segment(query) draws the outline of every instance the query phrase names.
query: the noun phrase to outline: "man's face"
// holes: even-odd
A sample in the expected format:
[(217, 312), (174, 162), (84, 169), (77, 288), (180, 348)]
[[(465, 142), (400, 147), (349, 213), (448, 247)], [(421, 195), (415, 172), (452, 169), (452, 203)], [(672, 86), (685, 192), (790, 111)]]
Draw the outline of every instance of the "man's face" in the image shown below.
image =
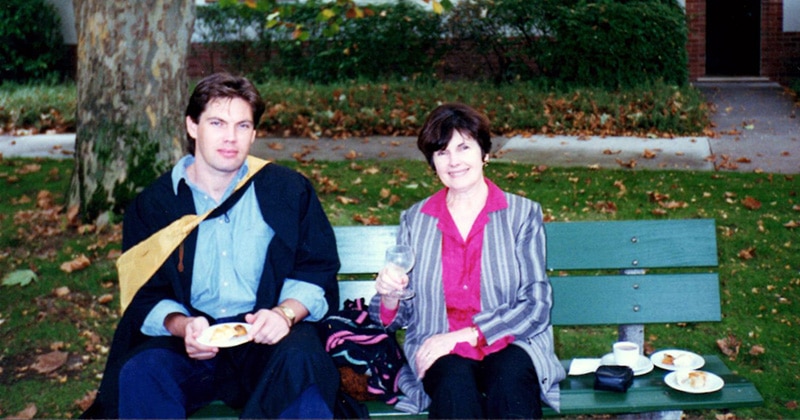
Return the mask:
[(192, 121), (190, 117), (186, 117), (187, 133), (195, 139), (195, 163), (200, 171), (209, 171), (222, 175), (235, 173), (243, 164), (255, 139), (256, 134), (252, 108), (247, 102), (240, 98), (221, 98), (210, 101), (196, 123)]

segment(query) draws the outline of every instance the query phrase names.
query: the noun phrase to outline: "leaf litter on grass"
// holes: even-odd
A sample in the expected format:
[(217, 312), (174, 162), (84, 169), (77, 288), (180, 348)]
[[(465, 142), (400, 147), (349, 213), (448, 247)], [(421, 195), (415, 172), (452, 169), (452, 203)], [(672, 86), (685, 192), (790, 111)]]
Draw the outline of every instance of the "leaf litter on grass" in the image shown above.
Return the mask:
[[(541, 202), (547, 221), (712, 217), (717, 220), (723, 319), (722, 323), (654, 326), (648, 329), (650, 347), (679, 346), (722, 355), (733, 370), (755, 382), (765, 396), (784, 390), (796, 390), (798, 378), (787, 375), (785, 362), (800, 344), (794, 332), (800, 320), (791, 310), (800, 282), (800, 273), (791, 256), (798, 252), (797, 230), (783, 225), (798, 218), (800, 210), (793, 178), (766, 174), (693, 173), (548, 168), (542, 165), (492, 164), (486, 174), (502, 188)], [(115, 276), (104, 272), (119, 253), (119, 224), (110, 223), (104, 230), (70, 224), (69, 210), (54, 215), (18, 218), (25, 223), (11, 230), (26, 247), (30, 222), (49, 219), (60, 233), (48, 236), (51, 230), (43, 229), (30, 245), (50, 250), (20, 251), (5, 244), (7, 257), (0, 257), (1, 266), (25, 270), (32, 263), (41, 279), (23, 288), (11, 288), (21, 294), (0, 312), (0, 333), (11, 346), (0, 358), (0, 383), (14, 394), (23, 380), (39, 380), (46, 389), (53, 383), (73, 384), (66, 402), (57, 406), (26, 394), (11, 405), (4, 402), (5, 415), (20, 412), (29, 404), (35, 404), (42, 417), (63, 417), (79, 413), (93, 399), (117, 317)], [(424, 162), (284, 162), (310, 177), (333, 224), (397, 224), (399, 212), (442, 187)], [(559, 340), (607, 349), (608, 334), (596, 334), (591, 330), (559, 329)], [(37, 358), (57, 350), (69, 354), (67, 362), (46, 375), (31, 369)], [(736, 410), (746, 417), (790, 417), (785, 398), (756, 410)], [(59, 266), (83, 254), (93, 263), (87, 267), (67, 274)], [(730, 361), (716, 341), (731, 337), (741, 342), (734, 360)], [(36, 210), (35, 200), (31, 198), (15, 204), (14, 212)], [(743, 261), (737, 253), (754, 247), (754, 257)], [(64, 198), (53, 195), (54, 207)], [(762, 204), (758, 207), (745, 204), (754, 200)], [(11, 217), (2, 222), (6, 227), (14, 221)], [(48, 191), (59, 191), (59, 187), (47, 186)], [(51, 323), (60, 327), (46, 332)], [(37, 197), (38, 188), (26, 196)], [(82, 367), (74, 371), (69, 368), (79, 363)]]

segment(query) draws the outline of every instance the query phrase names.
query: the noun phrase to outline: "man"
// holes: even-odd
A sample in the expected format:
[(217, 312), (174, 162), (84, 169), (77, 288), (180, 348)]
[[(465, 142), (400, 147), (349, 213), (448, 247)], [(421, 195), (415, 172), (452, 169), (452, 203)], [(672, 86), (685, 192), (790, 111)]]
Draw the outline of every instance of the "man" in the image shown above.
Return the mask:
[[(339, 264), (333, 231), (310, 183), (300, 173), (269, 163), (239, 189), (234, 188), (249, 170), (247, 157), (256, 135), (256, 126), (266, 106), (249, 80), (218, 73), (200, 81), (190, 98), (185, 120), (190, 153), (139, 195), (126, 211), (123, 227), (123, 250), (129, 249), (184, 215), (214, 211), (190, 234), (134, 296), (115, 333), (104, 378), (94, 405), (83, 415), (87, 417), (182, 418), (216, 398), (242, 410), (242, 418), (330, 418), (339, 381), (337, 369), (325, 351), (312, 323), (338, 307), (337, 275)], [(249, 323), (248, 344), (222, 349), (197, 342), (201, 333), (213, 324), (234, 321)]]

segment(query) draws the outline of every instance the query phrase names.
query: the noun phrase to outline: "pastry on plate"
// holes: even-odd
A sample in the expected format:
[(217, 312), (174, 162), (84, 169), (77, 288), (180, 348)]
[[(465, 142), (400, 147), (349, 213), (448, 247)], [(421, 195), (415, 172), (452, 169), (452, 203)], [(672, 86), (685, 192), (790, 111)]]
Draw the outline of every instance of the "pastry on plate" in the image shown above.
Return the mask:
[(702, 371), (686, 371), (678, 373), (678, 380), (679, 384), (695, 389), (701, 389), (705, 388), (707, 379), (707, 374)]
[(224, 324), (217, 327), (213, 332), (209, 340), (210, 342), (215, 343), (222, 343), (237, 337), (245, 336), (247, 334), (247, 330), (241, 325), (235, 325), (235, 326)]

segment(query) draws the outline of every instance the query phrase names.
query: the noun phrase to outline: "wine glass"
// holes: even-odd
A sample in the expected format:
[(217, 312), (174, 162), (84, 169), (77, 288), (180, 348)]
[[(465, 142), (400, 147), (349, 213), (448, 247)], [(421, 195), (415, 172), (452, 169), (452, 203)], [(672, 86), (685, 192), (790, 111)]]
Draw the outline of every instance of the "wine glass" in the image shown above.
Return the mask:
[[(385, 264), (386, 268), (393, 271), (394, 276), (399, 277), (409, 272), (414, 265), (415, 261), (415, 257), (412, 248), (407, 245), (395, 245), (388, 248), (385, 255)], [(399, 290), (393, 290), (385, 295), (400, 299), (409, 299), (415, 296), (415, 292), (411, 289), (406, 288)]]

